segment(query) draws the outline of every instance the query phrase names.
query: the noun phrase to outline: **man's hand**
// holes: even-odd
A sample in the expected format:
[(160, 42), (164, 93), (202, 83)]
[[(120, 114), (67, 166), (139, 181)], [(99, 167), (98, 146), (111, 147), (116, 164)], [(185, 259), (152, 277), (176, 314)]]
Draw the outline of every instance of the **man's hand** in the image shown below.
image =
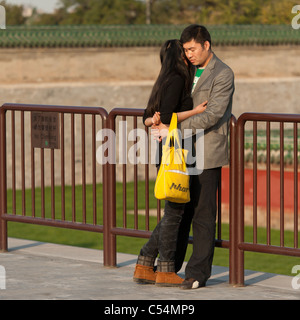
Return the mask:
[(153, 124), (151, 127), (151, 133), (154, 137), (154, 140), (158, 140), (159, 142), (163, 141), (161, 140), (168, 135), (169, 127), (169, 125), (166, 125), (161, 122), (157, 125)]

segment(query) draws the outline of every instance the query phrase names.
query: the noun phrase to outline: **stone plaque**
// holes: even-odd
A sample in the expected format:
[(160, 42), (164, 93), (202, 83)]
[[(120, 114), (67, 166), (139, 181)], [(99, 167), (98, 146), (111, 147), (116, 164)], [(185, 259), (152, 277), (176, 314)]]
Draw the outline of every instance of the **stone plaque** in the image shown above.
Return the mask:
[(59, 149), (60, 145), (60, 132), (59, 117), (59, 113), (53, 112), (31, 112), (31, 129), (32, 147), (37, 148), (44, 148)]

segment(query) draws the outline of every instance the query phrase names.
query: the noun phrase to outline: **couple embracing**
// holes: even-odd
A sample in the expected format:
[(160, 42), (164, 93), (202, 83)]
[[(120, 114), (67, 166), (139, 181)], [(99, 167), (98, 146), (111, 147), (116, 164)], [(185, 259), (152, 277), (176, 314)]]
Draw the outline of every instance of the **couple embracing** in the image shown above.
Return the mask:
[[(173, 286), (185, 289), (193, 289), (205, 286), (206, 282), (210, 276), (214, 252), (217, 203), (216, 198), (218, 185), (221, 178), (221, 166), (228, 164), (228, 135), (232, 106), (232, 98), (234, 91), (234, 75), (231, 69), (219, 59), (212, 51), (210, 34), (204, 26), (193, 24), (183, 30), (180, 40), (169, 40), (164, 43), (160, 51), (161, 67), (159, 75), (153, 87), (143, 119), (145, 125), (159, 129), (161, 133), (169, 126), (173, 112), (177, 114), (179, 126), (182, 132), (186, 129), (191, 129), (193, 139), (198, 128), (204, 130), (204, 167), (202, 173), (190, 175), (190, 187), (191, 201), (185, 204), (165, 201), (164, 215), (154, 230), (148, 242), (141, 248), (136, 265), (133, 278), (138, 283), (151, 283), (160, 286)], [(185, 257), (191, 224), (193, 225), (193, 251), (185, 270), (185, 280), (176, 273), (181, 269)], [(157, 257), (157, 267), (153, 266)]]

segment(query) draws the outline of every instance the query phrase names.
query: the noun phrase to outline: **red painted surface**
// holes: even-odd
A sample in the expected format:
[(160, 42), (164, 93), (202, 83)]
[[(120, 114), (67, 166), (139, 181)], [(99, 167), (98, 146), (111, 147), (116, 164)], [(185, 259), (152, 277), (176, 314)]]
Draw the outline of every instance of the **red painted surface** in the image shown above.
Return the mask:
[[(294, 210), (294, 173), (290, 171), (284, 171), (284, 209)], [(280, 171), (276, 170), (271, 170), (270, 175), (270, 194), (271, 208), (278, 209), (280, 208)], [(264, 170), (257, 170), (257, 205), (260, 207), (266, 207), (267, 191), (267, 172)], [(245, 205), (253, 205), (253, 169), (245, 169), (245, 176), (244, 180), (245, 192), (244, 197)], [(222, 203), (229, 204), (229, 168), (225, 167), (222, 170)], [(298, 206), (300, 206), (300, 198), (299, 196), (300, 190), (298, 190)], [(298, 171), (297, 183), (299, 184), (300, 173)], [(297, 188), (300, 189), (300, 184)]]

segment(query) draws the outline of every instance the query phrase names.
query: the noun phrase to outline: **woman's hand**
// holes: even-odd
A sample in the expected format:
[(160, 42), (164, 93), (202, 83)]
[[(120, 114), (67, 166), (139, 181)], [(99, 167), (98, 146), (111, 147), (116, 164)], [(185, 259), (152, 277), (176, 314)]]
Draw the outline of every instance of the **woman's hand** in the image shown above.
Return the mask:
[(159, 125), (161, 121), (160, 120), (160, 112), (155, 112), (155, 113), (152, 118), (152, 123), (155, 125)]
[(153, 125), (159, 125), (161, 123), (160, 118), (160, 112), (155, 112), (155, 114), (151, 117), (146, 118), (144, 122), (144, 125), (148, 127), (151, 127)]

